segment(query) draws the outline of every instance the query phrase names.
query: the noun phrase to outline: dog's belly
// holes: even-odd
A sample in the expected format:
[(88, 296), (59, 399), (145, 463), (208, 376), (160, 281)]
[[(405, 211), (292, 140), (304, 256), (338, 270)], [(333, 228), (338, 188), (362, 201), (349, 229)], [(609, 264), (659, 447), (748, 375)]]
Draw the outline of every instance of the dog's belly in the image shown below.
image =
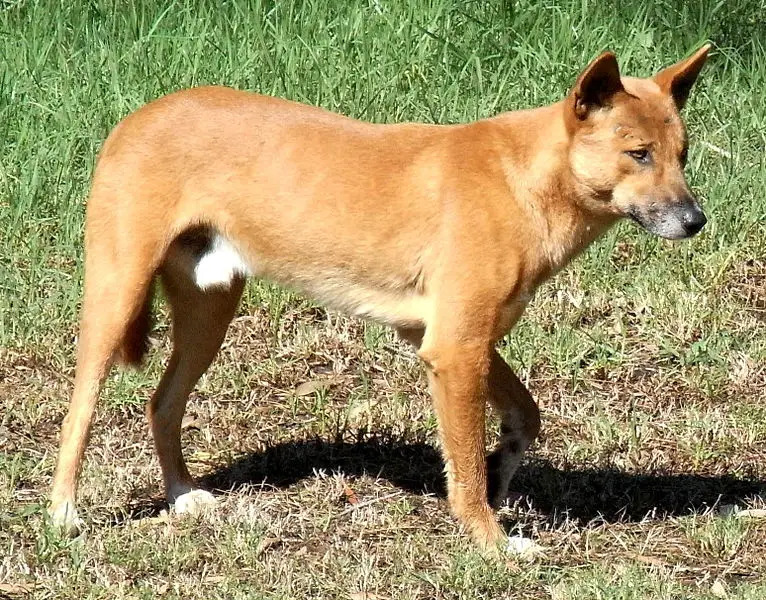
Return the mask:
[(274, 264), (258, 257), (246, 257), (229, 239), (215, 232), (204, 248), (193, 253), (192, 270), (190, 274), (197, 286), (204, 291), (219, 288), (228, 288), (236, 277), (261, 277), (303, 292), (324, 305), (351, 315), (372, 320), (396, 327), (420, 327), (424, 325), (428, 306), (428, 298), (412, 287), (390, 288), (368, 285), (347, 276), (341, 271), (331, 268), (316, 270), (291, 268), (288, 262)]
[(424, 326), (427, 307), (427, 298), (414, 292), (390, 290), (369, 287), (340, 278), (322, 277), (321, 279), (301, 280), (294, 279), (283, 283), (300, 290), (327, 306), (351, 315), (372, 320), (395, 327), (420, 327)]

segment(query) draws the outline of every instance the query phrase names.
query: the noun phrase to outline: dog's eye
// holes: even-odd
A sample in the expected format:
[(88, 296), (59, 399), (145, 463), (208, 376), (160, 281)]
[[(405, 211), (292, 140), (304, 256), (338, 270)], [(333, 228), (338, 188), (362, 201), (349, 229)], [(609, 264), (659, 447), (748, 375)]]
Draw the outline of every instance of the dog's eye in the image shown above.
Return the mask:
[(639, 149), (635, 150), (631, 150), (626, 152), (629, 156), (638, 162), (642, 164), (646, 164), (650, 162), (650, 152), (646, 149)]

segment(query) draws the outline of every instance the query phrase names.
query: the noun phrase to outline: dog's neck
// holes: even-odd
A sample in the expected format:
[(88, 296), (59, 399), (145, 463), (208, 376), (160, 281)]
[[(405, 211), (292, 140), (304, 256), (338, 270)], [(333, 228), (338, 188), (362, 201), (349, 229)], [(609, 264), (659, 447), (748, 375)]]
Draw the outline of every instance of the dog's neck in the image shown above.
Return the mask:
[(566, 107), (564, 101), (537, 109), (506, 113), (494, 119), (501, 127), (502, 161), (507, 183), (516, 204), (528, 214), (532, 223), (536, 224), (541, 253), (548, 264), (541, 265), (543, 278), (556, 272), (607, 230), (617, 220), (613, 215), (595, 213), (585, 207), (594, 205), (593, 199), (584, 197), (585, 192), (574, 180), (569, 161), (570, 138), (565, 126), (563, 111)]

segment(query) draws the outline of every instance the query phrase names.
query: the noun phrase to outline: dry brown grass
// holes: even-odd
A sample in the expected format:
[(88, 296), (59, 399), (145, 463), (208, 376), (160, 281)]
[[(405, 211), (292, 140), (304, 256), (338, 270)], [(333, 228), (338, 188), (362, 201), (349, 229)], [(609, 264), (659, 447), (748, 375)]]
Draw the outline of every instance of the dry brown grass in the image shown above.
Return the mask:
[(0, 430), (5, 454), (0, 472), (3, 527), (0, 542), (10, 549), (0, 566), (0, 592), (15, 598), (28, 588), (35, 597), (260, 597), (434, 598), (483, 597), (575, 598), (599, 584), (607, 589), (635, 580), (636, 589), (697, 590), (703, 595), (715, 583), (744, 592), (762, 583), (766, 526), (763, 520), (716, 515), (718, 507), (729, 504), (758, 508), (763, 506), (766, 422), (758, 395), (766, 377), (763, 365), (732, 373), (734, 380), (722, 396), (706, 396), (692, 385), (683, 369), (668, 371), (649, 361), (566, 380), (542, 361), (531, 372), (529, 384), (544, 411), (544, 433), (512, 485), (516, 492), (500, 513), (508, 530), (534, 536), (546, 551), (531, 563), (509, 559), (506, 565), (487, 564), (464, 539), (447, 513), (433, 418), (420, 368), (410, 350), (385, 331), (290, 300), (275, 327), (264, 310), (235, 320), (221, 356), (192, 397), (182, 436), (192, 472), (221, 494), (216, 512), (194, 519), (168, 514), (158, 488), (158, 470), (144, 422), (143, 408), (167, 351), (163, 329), (158, 330), (147, 375), (125, 372), (111, 379), (92, 439), (81, 490), (81, 502), (90, 524), (85, 537), (72, 541), (59, 539), (44, 523), (41, 513), (73, 373), (47, 356), (4, 352), (0, 374), (0, 393), (7, 406)]

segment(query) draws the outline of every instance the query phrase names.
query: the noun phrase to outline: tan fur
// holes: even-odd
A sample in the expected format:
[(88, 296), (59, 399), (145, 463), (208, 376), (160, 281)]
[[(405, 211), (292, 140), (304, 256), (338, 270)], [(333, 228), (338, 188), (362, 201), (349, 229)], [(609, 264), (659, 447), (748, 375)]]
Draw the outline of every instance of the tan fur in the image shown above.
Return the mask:
[[(413, 124), (383, 125), (364, 123), (306, 105), (225, 88), (208, 87), (177, 92), (139, 109), (116, 127), (104, 145), (94, 176), (86, 227), (86, 279), (75, 389), (63, 429), (60, 455), (51, 498), (53, 516), (65, 525), (73, 524), (76, 485), (99, 388), (115, 355), (136, 362), (147, 336), (148, 296), (154, 278), (159, 274), (172, 309), (174, 350), (168, 368), (149, 406), (148, 414), (170, 502), (195, 488), (181, 455), (179, 430), (187, 396), (216, 354), (237, 304), (245, 281), (237, 276), (229, 286), (203, 291), (193, 285), (194, 260), (212, 235), (222, 235), (236, 248), (254, 275), (302, 290), (332, 307), (390, 325), (413, 344), (426, 365), (442, 439), (451, 509), (479, 544), (492, 549), (505, 538), (488, 504), (484, 430), (486, 403), (491, 402), (503, 419), (503, 442), (490, 460), (494, 478), (493, 502), (501, 502), (517, 463), (540, 429), (539, 411), (526, 390), (493, 348), (517, 321), (536, 288), (622, 216), (645, 210), (649, 223), (660, 207), (678, 204), (687, 192), (679, 157), (686, 140), (678, 110), (706, 55), (706, 48), (661, 74), (658, 81), (620, 78), (613, 55), (604, 53), (585, 70), (566, 99), (548, 107), (507, 113), (469, 124), (442, 126)], [(638, 144), (653, 147), (653, 167), (638, 167), (626, 152)], [(661, 230), (675, 232), (679, 224), (673, 215), (662, 211)]]

